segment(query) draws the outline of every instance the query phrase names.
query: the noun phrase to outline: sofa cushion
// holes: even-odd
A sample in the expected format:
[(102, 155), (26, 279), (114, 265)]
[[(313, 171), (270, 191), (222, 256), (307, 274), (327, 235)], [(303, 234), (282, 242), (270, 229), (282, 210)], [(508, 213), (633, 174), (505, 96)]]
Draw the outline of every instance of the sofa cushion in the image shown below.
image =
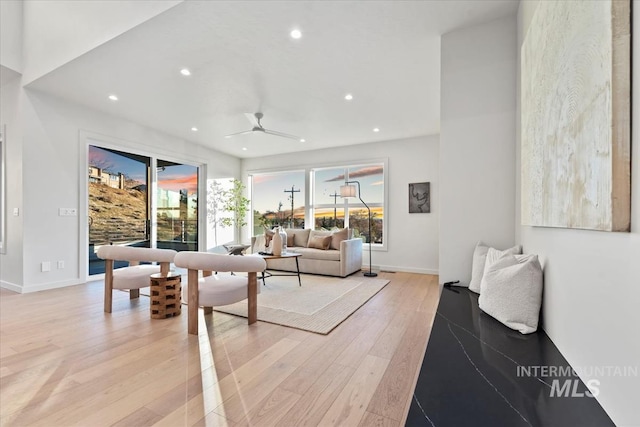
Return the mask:
[(293, 246), (300, 247), (307, 247), (309, 237), (310, 229), (284, 229), (288, 236), (293, 234)]
[[(290, 233), (287, 233), (287, 247), (290, 247), (295, 246), (294, 237), (294, 235)], [(286, 229), (285, 232), (287, 231)]]
[(309, 240), (308, 247), (318, 249), (327, 250), (330, 248), (332, 240), (332, 235), (326, 236), (310, 236)]
[(298, 253), (302, 254), (302, 259), (312, 259), (334, 261), (340, 261), (340, 251), (330, 249), (326, 250), (310, 248), (295, 248), (292, 252)]
[(348, 240), (350, 237), (350, 230), (349, 228), (346, 228), (342, 229), (336, 229), (332, 231), (331, 249), (339, 250), (340, 248), (340, 242), (344, 240)]

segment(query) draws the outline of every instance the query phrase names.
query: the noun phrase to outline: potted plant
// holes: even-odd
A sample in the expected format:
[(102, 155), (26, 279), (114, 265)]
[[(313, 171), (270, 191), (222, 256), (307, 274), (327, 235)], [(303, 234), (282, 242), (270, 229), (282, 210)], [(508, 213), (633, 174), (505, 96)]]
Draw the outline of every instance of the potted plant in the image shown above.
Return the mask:
[[(243, 226), (247, 225), (246, 216), (248, 212), (250, 200), (245, 197), (245, 185), (237, 179), (231, 179), (232, 187), (226, 190), (219, 187), (216, 188), (213, 194), (214, 198), (214, 202), (212, 207), (212, 211), (215, 217), (215, 221), (224, 227), (234, 227), (234, 235), (236, 240), (240, 243), (241, 230)], [(218, 213), (223, 213), (219, 217)], [(225, 215), (226, 212), (231, 215)]]

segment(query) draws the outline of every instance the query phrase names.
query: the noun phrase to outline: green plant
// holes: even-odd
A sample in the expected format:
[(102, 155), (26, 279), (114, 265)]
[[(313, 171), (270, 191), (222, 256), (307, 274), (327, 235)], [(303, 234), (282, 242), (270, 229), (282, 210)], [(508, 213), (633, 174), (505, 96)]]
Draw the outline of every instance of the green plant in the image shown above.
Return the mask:
[(246, 186), (240, 181), (235, 178), (232, 182), (232, 188), (222, 191), (220, 199), (221, 203), (221, 211), (231, 213), (231, 215), (220, 218), (220, 224), (224, 227), (235, 227), (235, 235), (239, 242), (240, 240), (241, 227), (247, 225), (246, 216), (248, 212), (250, 200), (244, 196)]

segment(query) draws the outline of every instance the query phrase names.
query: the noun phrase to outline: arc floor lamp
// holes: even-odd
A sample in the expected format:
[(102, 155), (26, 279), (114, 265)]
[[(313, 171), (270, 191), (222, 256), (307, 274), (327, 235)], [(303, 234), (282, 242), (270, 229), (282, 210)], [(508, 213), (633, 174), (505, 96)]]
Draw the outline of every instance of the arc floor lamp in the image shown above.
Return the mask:
[(369, 271), (362, 274), (367, 277), (376, 277), (378, 274), (372, 271), (372, 264), (371, 249), (372, 245), (371, 222), (371, 211), (367, 204), (361, 199), (360, 185), (359, 181), (346, 181), (345, 184), (340, 187), (340, 193), (341, 197), (346, 198), (352, 198), (356, 197), (356, 184), (357, 186), (357, 196), (361, 202), (368, 210), (369, 240)]

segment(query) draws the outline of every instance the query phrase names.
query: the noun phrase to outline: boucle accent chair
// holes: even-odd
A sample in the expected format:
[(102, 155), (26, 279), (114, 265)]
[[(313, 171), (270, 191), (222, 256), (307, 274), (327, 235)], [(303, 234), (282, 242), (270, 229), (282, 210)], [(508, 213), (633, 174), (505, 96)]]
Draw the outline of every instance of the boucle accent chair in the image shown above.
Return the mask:
[[(183, 251), (177, 254), (174, 260), (176, 267), (188, 269), (188, 333), (198, 335), (198, 310), (200, 306), (204, 307), (205, 314), (212, 313), (212, 307), (232, 304), (248, 298), (248, 324), (254, 324), (257, 319), (257, 294), (260, 290), (257, 284), (257, 273), (264, 271), (267, 263), (261, 258), (256, 256), (234, 256), (200, 252)], [(229, 275), (212, 275), (212, 271), (219, 272), (246, 272), (249, 276)], [(203, 271), (203, 277), (199, 279), (199, 271)]]
[[(150, 275), (157, 273), (168, 274), (170, 265), (177, 252), (173, 250), (165, 249), (141, 248), (128, 246), (106, 245), (97, 249), (97, 257), (105, 260), (105, 285), (104, 312), (112, 313), (112, 289), (129, 289), (130, 299), (139, 298), (139, 289), (150, 286)], [(129, 266), (114, 270), (114, 261), (129, 261)], [(139, 262), (155, 262), (160, 265), (140, 265)]]

